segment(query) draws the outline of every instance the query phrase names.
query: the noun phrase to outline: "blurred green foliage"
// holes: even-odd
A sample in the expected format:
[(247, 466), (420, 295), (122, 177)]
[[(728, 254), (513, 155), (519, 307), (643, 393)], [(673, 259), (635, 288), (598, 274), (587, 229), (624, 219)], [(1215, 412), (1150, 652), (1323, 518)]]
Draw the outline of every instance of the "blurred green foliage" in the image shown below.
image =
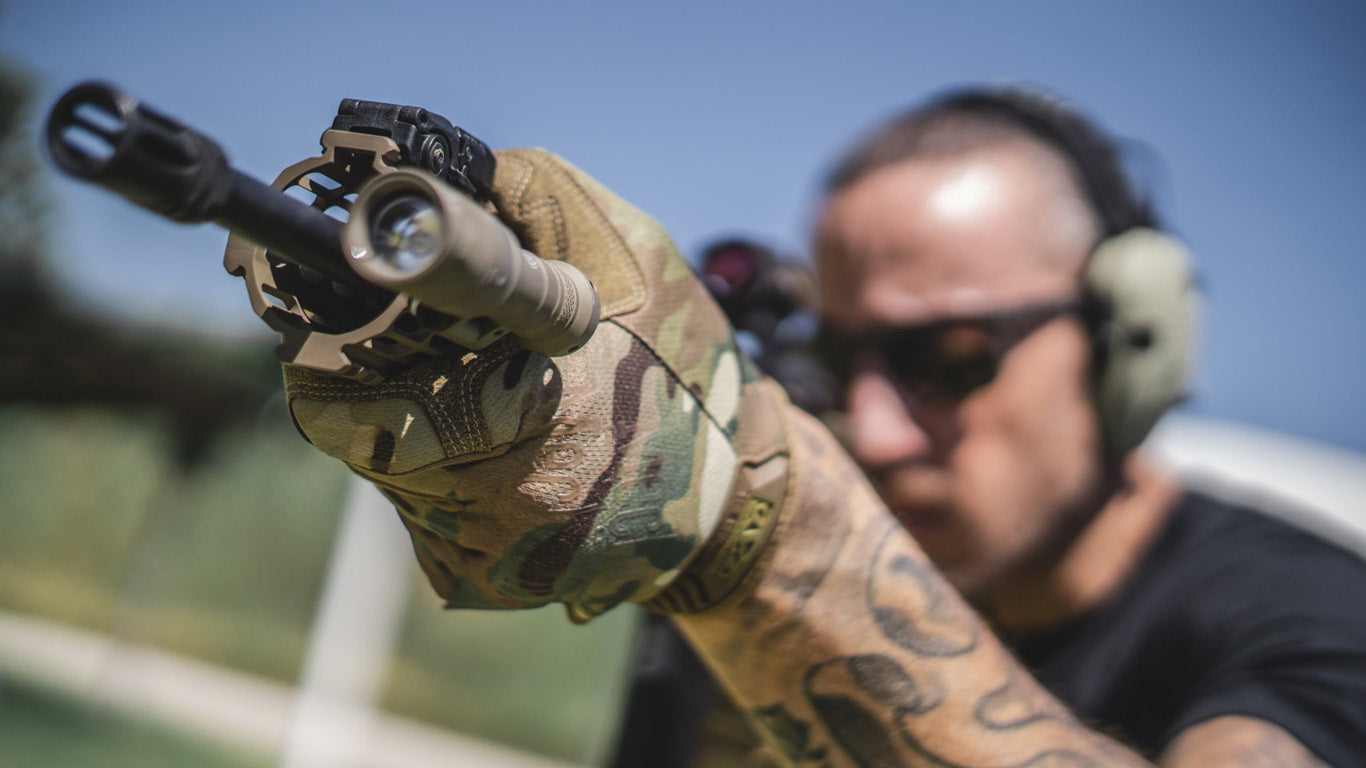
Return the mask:
[(296, 675), (349, 473), (299, 440), (288, 426), (272, 422), (231, 432), (212, 446), (208, 459), (184, 469), (172, 456), (169, 426), (156, 416), (88, 407), (53, 410), (15, 405), (0, 410), (0, 602), (4, 607), (124, 637), (286, 681)]
[(388, 709), (425, 720), (452, 725), (456, 729), (584, 765), (604, 765), (614, 741), (624, 701), (638, 617), (635, 607), (619, 608), (583, 626), (571, 625), (559, 604), (523, 612), (441, 611), (424, 585), (407, 620), (390, 674), (385, 700)]
[(174, 732), (132, 719), (111, 715), (39, 690), (10, 684), (0, 687), (0, 758), (11, 760), (7, 765), (40, 766), (98, 766), (108, 768), (264, 768), (272, 763), (259, 757), (237, 753), (190, 739)]
[(13, 62), (0, 58), (0, 231), (5, 234), (0, 240), (0, 281), (10, 280), (20, 272), (25, 279), (38, 279), (46, 249), (47, 205), (42, 193), (36, 140), (29, 128), (29, 110), (33, 108), (33, 77)]

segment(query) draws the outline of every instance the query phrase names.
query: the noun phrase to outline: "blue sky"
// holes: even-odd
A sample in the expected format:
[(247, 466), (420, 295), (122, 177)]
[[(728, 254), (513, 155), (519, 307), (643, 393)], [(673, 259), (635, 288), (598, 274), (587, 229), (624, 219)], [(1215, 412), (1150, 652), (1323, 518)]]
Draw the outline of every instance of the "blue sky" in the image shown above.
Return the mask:
[[(1079, 104), (1113, 131), (1132, 140), (1144, 187), (1154, 191), (1165, 219), (1195, 252), (1207, 293), (1200, 370), (1189, 409), (1366, 451), (1365, 357), (1362, 353), (1366, 175), (1366, 5), (1343, 2), (1211, 3), (678, 2), (670, 4), (587, 2), (194, 2), (15, 0), (0, 5), (0, 53), (39, 76), (44, 104), (82, 78), (107, 78), (219, 140), (239, 168), (264, 179), (317, 150), (317, 139), (343, 96), (425, 105), (498, 147), (540, 145), (561, 153), (661, 220), (689, 255), (718, 234), (752, 234), (793, 253), (803, 253), (816, 182), (834, 155), (873, 122), (949, 85), (1010, 80), (1045, 86)], [(210, 227), (183, 228), (161, 222), (99, 192), (52, 179), (60, 271), (85, 301), (161, 320), (199, 321), (231, 333), (258, 332), (240, 284), (221, 271), (222, 234)]]

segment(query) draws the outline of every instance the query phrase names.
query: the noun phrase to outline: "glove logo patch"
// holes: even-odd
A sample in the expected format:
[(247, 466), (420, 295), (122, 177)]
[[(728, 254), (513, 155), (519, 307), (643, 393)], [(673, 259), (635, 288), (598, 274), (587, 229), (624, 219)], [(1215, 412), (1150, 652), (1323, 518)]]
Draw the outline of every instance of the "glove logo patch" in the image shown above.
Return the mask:
[(762, 549), (761, 545), (774, 519), (774, 502), (750, 495), (745, 501), (736, 521), (720, 551), (707, 570), (707, 574), (725, 583), (729, 583), (747, 571)]
[(658, 510), (654, 508), (621, 511), (607, 524), (607, 531), (615, 544), (624, 544), (656, 538), (662, 538), (672, 533), (672, 528), (661, 518)]

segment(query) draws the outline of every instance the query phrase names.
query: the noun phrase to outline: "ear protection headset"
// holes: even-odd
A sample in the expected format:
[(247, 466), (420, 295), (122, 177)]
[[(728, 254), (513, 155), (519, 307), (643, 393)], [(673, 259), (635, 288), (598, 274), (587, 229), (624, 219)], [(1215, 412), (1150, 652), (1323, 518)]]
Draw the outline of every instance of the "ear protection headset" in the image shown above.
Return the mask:
[(1028, 90), (1013, 88), (958, 92), (939, 100), (928, 109), (1005, 119), (1054, 149), (1071, 164), (1103, 231), (1102, 240), (1089, 257), (1083, 276), (1087, 320), (1094, 337), (1094, 400), (1108, 458), (1118, 460), (1141, 443), (1164, 412), (1183, 398), (1193, 355), (1197, 301), (1190, 255), (1178, 241), (1162, 233), (1148, 203), (1137, 198), (1123, 171), (1116, 146), (1080, 114), (1052, 96)]

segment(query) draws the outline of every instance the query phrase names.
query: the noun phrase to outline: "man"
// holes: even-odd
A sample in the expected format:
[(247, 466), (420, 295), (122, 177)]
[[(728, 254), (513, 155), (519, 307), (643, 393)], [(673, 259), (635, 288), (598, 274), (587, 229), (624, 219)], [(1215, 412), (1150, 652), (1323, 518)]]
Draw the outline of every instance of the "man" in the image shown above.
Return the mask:
[[(828, 324), (845, 355), (850, 450), (890, 508), (953, 585), (1009, 637), (1065, 623), (1114, 595), (1161, 527), (1178, 491), (1131, 449), (1136, 440), (1107, 433), (1095, 399), (1102, 355), (1116, 356), (1119, 350), (1097, 348), (1099, 316), (1109, 313), (1083, 285), (1092, 252), (1103, 239), (1153, 224), (1141, 205), (1131, 199), (1104, 145), (1087, 137), (1069, 139), (1092, 152), (1085, 162), (1106, 167), (1082, 173), (1061, 136), (1088, 130), (1061, 107), (1026, 93), (957, 95), (895, 124), (857, 151), (836, 170), (817, 228), (817, 249)], [(1171, 321), (1148, 346), (1175, 345), (1170, 354), (1185, 357), (1190, 311), (1178, 298), (1165, 307)], [(1170, 293), (1189, 291), (1187, 275), (1176, 275)], [(1102, 184), (1111, 187), (1103, 204), (1094, 201)], [(1139, 253), (1138, 260), (1166, 258), (1165, 254)], [(1162, 396), (1163, 408), (1179, 393)]]
[[(528, 248), (584, 267), (603, 291), (603, 327), (580, 352), (552, 362), (507, 348), (417, 367), (377, 389), (292, 371), (286, 376), (291, 408), (305, 436), (371, 479), (395, 501), (433, 586), (455, 607), (516, 608), (560, 601), (581, 621), (628, 599), (667, 613), (779, 754), (792, 765), (1138, 765), (1147, 757), (1169, 766), (1355, 764), (1366, 727), (1366, 613), (1360, 590), (1330, 594), (1335, 585), (1366, 583), (1356, 558), (1256, 516), (1183, 493), (1131, 452), (1174, 392), (1166, 364), (1145, 370), (1144, 351), (1168, 349), (1170, 328), (1126, 324), (1131, 313), (1097, 242), (1144, 223), (1141, 205), (1113, 205), (1095, 182), (1122, 179), (1113, 164), (1097, 173), (1031, 115), (1035, 105), (975, 94), (898, 122), (840, 165), (819, 218), (817, 243), (828, 323), (845, 354), (849, 445), (882, 501), (824, 431), (753, 375), (657, 227), (564, 162), (540, 152), (503, 153), (492, 201)], [(1111, 382), (1108, 371), (1136, 357), (1137, 386)], [(1115, 388), (1132, 390), (1143, 408), (1109, 405)], [(1083, 135), (1077, 146), (1105, 161), (1106, 145)], [(1065, 134), (1075, 120), (1059, 110)]]
[[(1134, 447), (1179, 391), (1181, 376), (1127, 398), (1157, 400), (1108, 415), (1098, 403), (1103, 378), (1134, 375), (1130, 356), (1165, 357), (1158, 365), (1182, 362), (1189, 344), (1189, 279), (1184, 268), (1155, 279), (1168, 284), (1136, 300), (1166, 315), (1156, 320), (1166, 339), (1145, 338), (1141, 350), (1113, 330), (1115, 310), (1096, 289), (1093, 257), (1101, 241), (1124, 234), (1152, 239), (1153, 215), (1128, 187), (1112, 145), (1076, 113), (1041, 94), (1012, 90), (962, 92), (943, 97), (886, 125), (849, 153), (831, 175), (815, 234), (827, 330), (823, 350), (846, 386), (845, 444), (889, 507), (942, 573), (1053, 692), (1088, 721), (1170, 764), (1240, 763), (1238, 755), (1285, 764), (1313, 764), (1312, 751), (1350, 765), (1362, 758), (1362, 706), (1340, 704), (1365, 697), (1359, 600), (1334, 597), (1322, 567), (1363, 583), (1353, 558), (1265, 518), (1184, 492)], [(1139, 269), (1172, 257), (1170, 243), (1139, 244)], [(1143, 408), (1136, 427), (1117, 423)]]
[[(951, 96), (889, 125), (850, 155), (834, 173), (816, 236), (828, 323), (845, 335), (873, 335), (903, 343), (858, 345), (848, 377), (848, 444), (886, 503), (949, 580), (1055, 692), (1075, 710), (1173, 764), (1255, 750), (1310, 761), (1299, 739), (1345, 764), (1361, 761), (1365, 660), (1353, 646), (1361, 640), (1360, 597), (1339, 597), (1320, 566), (1362, 584), (1358, 565), (1347, 555), (1265, 519), (1188, 495), (1104, 429), (1097, 415), (1097, 385), (1116, 352), (1096, 343), (1106, 307), (1090, 307), (1083, 279), (1099, 242), (1154, 222), (1127, 187), (1112, 146), (1074, 113), (1047, 98), (1024, 92), (972, 92)], [(956, 386), (947, 367), (977, 365), (992, 322), (1022, 308), (1069, 306), (988, 352), (994, 375)], [(944, 357), (940, 371), (910, 356)]]

